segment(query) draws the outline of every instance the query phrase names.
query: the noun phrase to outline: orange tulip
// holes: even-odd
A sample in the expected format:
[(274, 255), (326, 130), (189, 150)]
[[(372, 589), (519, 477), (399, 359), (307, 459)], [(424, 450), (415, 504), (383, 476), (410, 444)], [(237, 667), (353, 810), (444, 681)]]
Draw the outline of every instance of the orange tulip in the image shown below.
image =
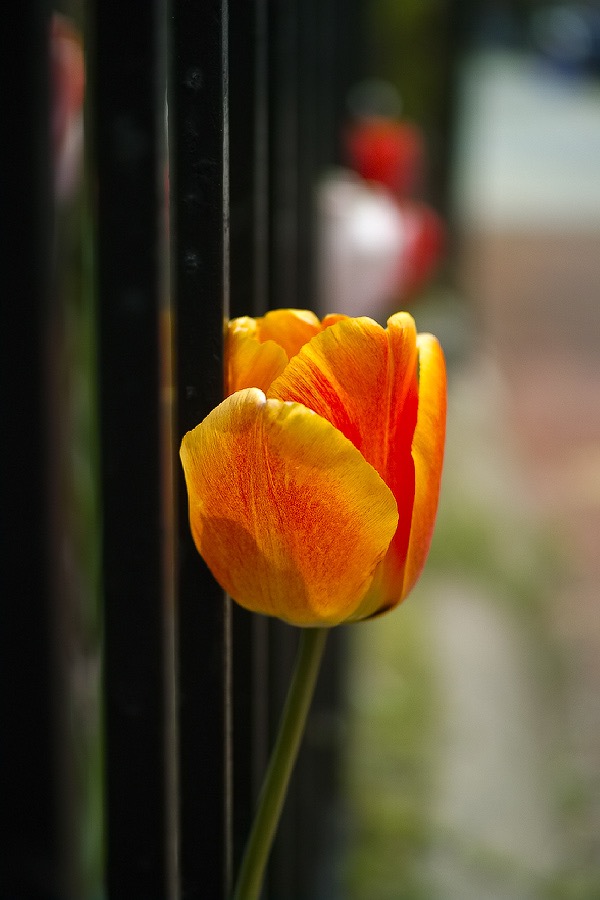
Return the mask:
[(393, 608), (404, 599), (421, 573), (429, 548), (437, 509), (445, 438), (446, 384), (444, 357), (438, 342), (431, 334), (417, 335), (413, 318), (405, 312), (392, 315), (385, 330), (372, 319), (330, 315), (320, 320), (307, 311), (277, 310), (258, 319), (240, 318), (229, 323), (226, 340), (226, 399), (182, 439), (181, 456), (188, 489), (190, 522), (195, 544), (219, 583), (239, 604), (252, 611), (275, 616), (298, 626), (327, 626), (363, 619)]

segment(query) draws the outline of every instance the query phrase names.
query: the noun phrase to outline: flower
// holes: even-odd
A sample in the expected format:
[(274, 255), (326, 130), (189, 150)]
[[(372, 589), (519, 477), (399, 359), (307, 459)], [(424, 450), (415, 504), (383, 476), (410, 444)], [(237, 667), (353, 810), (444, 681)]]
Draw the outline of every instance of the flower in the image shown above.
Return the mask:
[(69, 199), (76, 188), (80, 172), (83, 149), (83, 107), (85, 87), (85, 64), (82, 37), (70, 20), (56, 12), (52, 14), (50, 29), (50, 46), (52, 105), (52, 138), (54, 158), (54, 183), (56, 200), (63, 201)]
[(327, 626), (364, 619), (391, 609), (404, 599), (421, 573), (428, 552), (437, 510), (445, 437), (446, 385), (444, 357), (437, 339), (428, 334), (417, 335), (413, 318), (406, 312), (392, 315), (385, 329), (371, 319), (329, 314), (321, 321), (308, 311), (276, 310), (259, 319), (242, 318), (231, 321), (226, 334), (226, 399), (182, 439), (181, 457), (188, 489), (190, 524), (195, 543), (218, 582), (242, 607), (302, 626)]

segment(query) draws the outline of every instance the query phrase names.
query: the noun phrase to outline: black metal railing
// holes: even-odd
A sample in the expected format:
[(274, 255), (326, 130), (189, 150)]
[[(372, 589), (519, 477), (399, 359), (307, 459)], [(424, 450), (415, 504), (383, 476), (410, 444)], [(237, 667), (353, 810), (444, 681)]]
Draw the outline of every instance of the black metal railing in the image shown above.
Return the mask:
[[(78, 635), (63, 638), (70, 620), (56, 563), (69, 536), (61, 516), (63, 472), (70, 464), (68, 439), (55, 437), (65, 409), (54, 356), (65, 347), (54, 339), (62, 298), (52, 295), (55, 234), (52, 223), (48, 35), (51, 7), (41, 0), (23, 0), (6, 13), (4, 34), (15, 35), (16, 59), (0, 53), (1, 103), (11, 139), (1, 141), (2, 301), (3, 442), (1, 631), (2, 766), (0, 898), (176, 898), (225, 897), (240, 858), (295, 651), (295, 630), (247, 614), (226, 601), (192, 544), (178, 456), (179, 441), (222, 397), (222, 327), (226, 315), (259, 314), (274, 306), (315, 306), (314, 191), (322, 167), (336, 161), (341, 99), (356, 74), (351, 47), (358, 4), (315, 0), (230, 0), (100, 0), (81, 9), (87, 58), (86, 164), (91, 226), (83, 242), (94, 247), (87, 289), (94, 293), (97, 417), (99, 465), (86, 447), (101, 509), (87, 526), (101, 558), (102, 636), (101, 713), (104, 762), (102, 778), (104, 853), (101, 875), (94, 886), (78, 877), (78, 826), (68, 659)], [(267, 892), (272, 898), (332, 897), (332, 853), (336, 757), (337, 651), (333, 641), (272, 861)]]
[[(1, 722), (0, 767), (2, 781), (0, 875), (3, 897), (28, 892), (31, 897), (52, 895), (44, 890), (55, 883), (60, 848), (55, 820), (56, 800), (52, 789), (56, 767), (54, 749), (56, 679), (51, 591), (50, 512), (49, 486), (52, 451), (49, 427), (50, 387), (48, 383), (47, 336), (52, 326), (51, 287), (51, 188), (48, 79), (44, 76), (48, 62), (47, 17), (43, 4), (22, 3), (9, 10), (0, 61), (2, 123), (6, 140), (1, 141), (0, 215), (3, 246), (0, 256), (3, 282), (0, 363), (2, 371), (2, 499), (0, 609)], [(8, 50), (18, 34), (20, 51), (15, 55)]]
[(166, 190), (165, 118), (166, 54), (159, 40), (166, 21), (166, 4), (104, 0), (96, 4), (89, 26), (94, 49), (90, 62), (89, 128), (95, 156), (92, 169), (97, 191), (95, 211), (99, 390), (100, 475), (102, 506), (103, 668), (106, 774), (106, 887), (108, 896), (168, 896), (167, 847), (173, 825), (167, 802), (169, 747), (173, 746), (173, 722), (167, 719), (166, 637), (174, 610), (166, 601), (163, 434), (166, 425), (161, 414), (161, 373), (163, 364), (160, 328), (166, 283), (164, 273)]

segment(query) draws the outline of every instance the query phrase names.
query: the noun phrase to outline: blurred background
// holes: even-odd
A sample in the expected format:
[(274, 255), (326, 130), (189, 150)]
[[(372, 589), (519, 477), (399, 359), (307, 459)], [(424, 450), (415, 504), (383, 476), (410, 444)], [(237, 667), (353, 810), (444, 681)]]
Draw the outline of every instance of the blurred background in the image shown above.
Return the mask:
[[(447, 453), (438, 524), (425, 576), (402, 608), (382, 619), (344, 630), (338, 817), (333, 879), (339, 897), (354, 900), (521, 900), (532, 898), (591, 900), (600, 895), (600, 360), (600, 9), (593, 2), (366, 0), (361, 8), (360, 77), (348, 95), (339, 157), (318, 185), (321, 310), (371, 315), (381, 321), (400, 307), (412, 311), (419, 330), (437, 334), (446, 352), (450, 376)], [(98, 549), (92, 527), (80, 529), (97, 518), (93, 299), (89, 287), (88, 205), (70, 181), (68, 159), (57, 218), (60, 290), (67, 299), (61, 329), (64, 393), (62, 442), (70, 448), (63, 473), (64, 525), (71, 535), (60, 569), (74, 603), (63, 614), (72, 633), (69, 678), (76, 745), (74, 802), (78, 807), (82, 897), (102, 895), (102, 796), (99, 691), (100, 642)], [(82, 26), (82, 3), (65, 3), (62, 10)]]
[(344, 777), (348, 801), (348, 850), (343, 862), (346, 896), (356, 898), (438, 898), (442, 900), (600, 897), (600, 423), (600, 8), (594, 3), (491, 2), (461, 5), (378, 0), (367, 4), (371, 73), (397, 88), (404, 117), (421, 127), (427, 157), (422, 194), (442, 214), (447, 229), (445, 251), (424, 287), (387, 305), (411, 309), (420, 329), (436, 332), (446, 351), (450, 374), (447, 453), (438, 523), (424, 578), (402, 608), (392, 615), (351, 630), (347, 688), (347, 738)]

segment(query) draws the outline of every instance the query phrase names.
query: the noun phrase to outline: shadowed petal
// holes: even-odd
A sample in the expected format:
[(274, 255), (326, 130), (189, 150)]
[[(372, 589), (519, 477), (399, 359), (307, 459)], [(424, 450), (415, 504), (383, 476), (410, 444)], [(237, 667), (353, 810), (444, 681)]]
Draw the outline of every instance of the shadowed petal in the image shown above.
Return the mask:
[(256, 320), (258, 338), (261, 342), (273, 340), (283, 348), (289, 358), (297, 354), (301, 348), (317, 334), (321, 331), (321, 323), (315, 314), (307, 310), (281, 309), (268, 312), (265, 316)]
[(417, 423), (413, 440), (413, 457), (415, 466), (416, 486), (413, 517), (404, 580), (403, 596), (407, 595), (417, 580), (424, 566), (433, 533), (441, 483), (445, 440), (446, 408), (446, 373), (443, 352), (436, 338), (428, 334), (418, 335), (419, 370), (419, 391)]
[(272, 382), (284, 369), (288, 362), (286, 351), (271, 339), (261, 343), (258, 334), (257, 320), (247, 317), (243, 317), (230, 321), (226, 334), (226, 347), (225, 351), (226, 367), (226, 394), (229, 395), (244, 388), (253, 387), (266, 391)]
[(229, 397), (182, 440), (181, 455), (188, 488), (191, 527), (197, 547), (221, 585), (242, 605), (251, 610), (277, 616), (295, 625), (335, 625), (351, 616), (368, 588), (377, 564), (383, 558), (396, 529), (398, 515), (395, 499), (383, 481), (348, 440), (320, 416), (298, 404), (266, 399), (262, 391), (249, 389)]

